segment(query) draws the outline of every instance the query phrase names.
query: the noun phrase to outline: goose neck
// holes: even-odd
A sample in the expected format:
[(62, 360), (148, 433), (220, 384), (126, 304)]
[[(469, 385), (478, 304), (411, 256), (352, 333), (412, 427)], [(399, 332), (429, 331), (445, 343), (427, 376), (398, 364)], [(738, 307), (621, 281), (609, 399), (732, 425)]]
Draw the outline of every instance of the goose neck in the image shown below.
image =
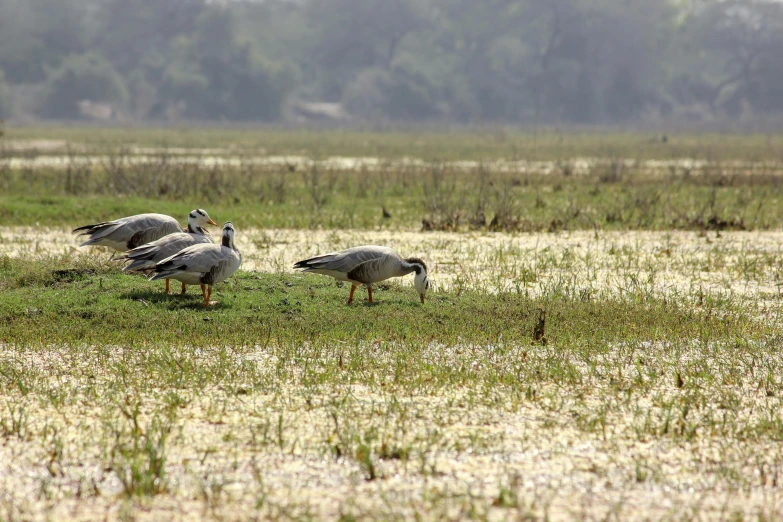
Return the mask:
[(410, 262), (406, 260), (403, 260), (401, 266), (401, 275), (406, 275), (412, 272), (419, 274), (425, 268), (422, 265), (416, 262)]
[(206, 235), (206, 231), (200, 226), (195, 224), (189, 223), (188, 222), (187, 232), (192, 233), (190, 234)]

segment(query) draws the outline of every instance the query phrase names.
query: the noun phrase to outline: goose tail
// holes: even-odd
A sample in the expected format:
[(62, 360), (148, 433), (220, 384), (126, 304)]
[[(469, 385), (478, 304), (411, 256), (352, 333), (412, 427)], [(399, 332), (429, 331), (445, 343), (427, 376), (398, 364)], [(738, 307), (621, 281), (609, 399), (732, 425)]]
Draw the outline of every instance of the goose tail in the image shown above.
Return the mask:
[(159, 271), (148, 278), (151, 281), (162, 279), (170, 279), (174, 275), (176, 275), (181, 267), (160, 270), (160, 266), (155, 268)]
[(103, 222), (95, 224), (87, 225), (73, 229), (72, 233), (80, 232), (78, 235), (84, 235), (91, 234), (97, 231), (102, 229), (117, 224), (112, 222)]
[[(147, 270), (151, 270), (155, 268), (155, 263), (151, 261), (144, 259), (137, 259), (122, 269), (125, 272), (129, 272)], [(123, 256), (117, 259), (126, 259), (128, 258)]]
[(331, 258), (332, 254), (327, 254), (318, 256), (304, 260), (299, 261), (294, 264), (294, 269), (301, 269), (306, 270), (311, 269), (318, 268), (318, 266), (327, 261)]

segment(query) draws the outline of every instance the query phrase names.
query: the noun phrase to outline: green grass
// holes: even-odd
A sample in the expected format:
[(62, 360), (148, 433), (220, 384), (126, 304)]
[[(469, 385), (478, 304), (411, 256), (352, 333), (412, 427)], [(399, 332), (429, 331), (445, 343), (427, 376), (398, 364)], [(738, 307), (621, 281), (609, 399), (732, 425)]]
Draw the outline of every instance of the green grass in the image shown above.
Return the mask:
[(631, 171), (610, 176), (603, 170), (580, 176), (525, 174), (487, 171), (463, 172), (433, 169), (394, 169), (380, 172), (344, 171), (277, 172), (266, 169), (254, 170), (173, 168), (163, 172), (141, 169), (112, 174), (101, 171), (83, 172), (77, 182), (70, 182), (71, 174), (56, 170), (0, 171), (0, 224), (23, 225), (76, 226), (144, 212), (162, 212), (183, 219), (192, 208), (205, 208), (219, 221), (233, 220), (238, 226), (266, 228), (397, 229), (536, 231), (582, 230), (765, 230), (783, 227), (782, 178), (775, 172), (753, 176), (715, 172), (693, 176), (674, 174), (660, 176)]
[[(4, 225), (78, 225), (152, 210), (181, 217), (194, 208), (205, 207), (220, 220), (231, 220), (244, 227), (363, 229), (501, 230), (505, 231), (722, 229), (766, 230), (782, 227), (783, 147), (780, 136), (700, 135), (672, 135), (665, 144), (649, 133), (544, 133), (536, 135), (507, 131), (485, 133), (455, 132), (404, 132), (310, 131), (217, 128), (179, 129), (105, 129), (100, 128), (9, 128), (7, 139), (60, 139), (90, 145), (89, 151), (71, 150), (59, 167), (0, 166), (0, 222)], [(138, 155), (126, 147), (134, 144), (168, 147), (233, 147), (226, 154), (235, 159), (290, 153), (317, 160), (336, 155), (381, 157), (384, 161), (372, 168), (303, 163), (286, 165), (245, 162), (239, 164), (179, 163), (163, 150), (137, 163)], [(500, 159), (546, 162), (519, 168), (490, 162)], [(703, 164), (648, 162), (682, 157), (704, 160)], [(430, 163), (413, 165), (396, 162), (401, 157), (419, 157)], [(108, 157), (80, 163), (82, 154), (104, 154)], [(34, 158), (41, 153), (8, 151), (6, 155)], [(469, 159), (490, 163), (465, 167), (455, 161)], [(581, 164), (579, 157), (599, 158), (595, 163)]]
[(389, 159), (412, 157), (427, 161), (466, 160), (487, 161), (497, 159), (553, 160), (583, 157), (655, 159), (682, 158), (696, 158), (714, 160), (736, 159), (781, 161), (783, 157), (783, 135), (716, 133), (655, 132), (545, 129), (535, 132), (492, 127), (475, 130), (409, 130), (405, 131), (325, 130), (321, 131), (228, 127), (115, 128), (93, 127), (14, 127), (6, 125), (6, 140), (64, 140), (75, 145), (87, 145), (93, 150), (119, 149), (130, 145), (162, 147), (204, 148), (208, 149), (225, 148), (235, 151), (276, 155), (303, 155), (317, 159), (333, 156), (374, 157)]
[(199, 289), (191, 288), (188, 296), (175, 296), (162, 293), (163, 284), (147, 282), (143, 277), (118, 274), (117, 265), (97, 264), (93, 261), (54, 258), (46, 262), (24, 262), (5, 257), (0, 266), (0, 314), (5, 318), (0, 328), (0, 342), (31, 345), (64, 344), (103, 344), (195, 346), (274, 344), (328, 346), (345, 341), (374, 341), (411, 343), (482, 344), (530, 342), (540, 307), (547, 310), (547, 339), (556, 346), (587, 346), (607, 343), (707, 338), (719, 339), (749, 336), (760, 339), (770, 332), (745, 315), (728, 314), (719, 319), (707, 313), (687, 309), (642, 295), (621, 299), (573, 300), (554, 286), (547, 295), (534, 300), (517, 293), (501, 294), (431, 292), (427, 303), (422, 306), (413, 288), (396, 284), (378, 285), (375, 304), (363, 302), (352, 307), (345, 305), (348, 289), (330, 278), (305, 274), (273, 274), (241, 272), (215, 289), (219, 305), (204, 310)]

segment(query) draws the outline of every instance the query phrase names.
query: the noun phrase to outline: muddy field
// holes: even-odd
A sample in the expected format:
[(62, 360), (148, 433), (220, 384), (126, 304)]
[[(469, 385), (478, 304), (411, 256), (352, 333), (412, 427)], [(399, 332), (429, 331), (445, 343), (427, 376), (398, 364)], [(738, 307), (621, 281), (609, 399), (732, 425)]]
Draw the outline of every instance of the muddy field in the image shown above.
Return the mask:
[[(775, 520), (783, 518), (783, 361), (780, 330), (783, 275), (783, 167), (779, 136), (517, 133), (369, 133), (218, 129), (30, 129), (14, 129), (0, 145), (0, 487), (0, 520), (375, 520)], [(220, 304), (205, 311), (195, 289), (185, 296), (167, 296), (140, 275), (123, 275), (105, 248), (80, 248), (70, 229), (92, 221), (151, 210), (182, 216), (195, 205), (208, 209), (216, 221), (233, 220), (243, 261), (241, 271), (214, 289)], [(420, 305), (409, 277), (377, 285), (376, 303), (343, 304), (349, 289), (319, 275), (295, 275), (292, 266), (299, 259), (360, 244), (383, 244), (426, 261), (434, 288)]]
[[(628, 402), (612, 388), (601, 386), (599, 374), (582, 366), (583, 385), (573, 389), (538, 389), (539, 400), (520, 405), (509, 390), (466, 389), (422, 394), (353, 385), (304, 390), (289, 378), (285, 386), (263, 393), (235, 396), (223, 389), (207, 390), (195, 395), (178, 391), (182, 403), (171, 421), (159, 412), (169, 390), (152, 388), (140, 400), (140, 427), (154, 442), (154, 422), (167, 423), (166, 491), (136, 502), (125, 496), (130, 468), (119, 469), (108, 454), (131, 435), (132, 427), (119, 410), (130, 407), (118, 396), (116, 405), (102, 407), (89, 400), (47, 409), (35, 400), (8, 397), (29, 416), (28, 437), (12, 438), (0, 446), (0, 486), (3, 492), (0, 513), (7, 519), (187, 519), (202, 517), (222, 520), (311, 518), (338, 519), (347, 515), (364, 518), (604, 520), (776, 519), (783, 507), (778, 481), (783, 463), (777, 442), (748, 444), (740, 433), (718, 439), (705, 430), (695, 441), (656, 439), (665, 422), (670, 401), (677, 403), (677, 389), (670, 380), (660, 381), (643, 396)], [(117, 347), (101, 355), (100, 362), (72, 360), (68, 351), (55, 348), (30, 352), (16, 362), (50, 375), (52, 393), (64, 387), (109, 387), (105, 366), (137, 357)], [(699, 349), (672, 349), (663, 345), (614, 348), (602, 357), (601, 372), (634, 372), (634, 358), (647, 357), (652, 369), (663, 370), (684, 360), (703, 361), (710, 355)], [(750, 386), (734, 385), (730, 394), (744, 413), (731, 421), (753, 426), (781, 408), (780, 400)], [(484, 364), (485, 358), (477, 348), (430, 346), (424, 353), (436, 364)], [(260, 372), (270, 372), (274, 350), (260, 349), (233, 353), (234, 364), (256, 364)], [(694, 415), (721, 414), (725, 391), (705, 403)], [(555, 356), (557, 349), (536, 348), (527, 352), (532, 360)], [(588, 432), (576, 423), (601, 422), (594, 412), (604, 412), (604, 428)], [(679, 429), (680, 416), (674, 414), (672, 429)], [(0, 360), (20, 355), (0, 352)], [(364, 347), (383, 358), (383, 352)], [(562, 358), (580, 364), (566, 353)], [(511, 357), (500, 364), (515, 364)]]
[[(561, 346), (502, 345), (431, 345), (415, 348), (435, 369), (472, 368), (479, 380), (462, 386), (409, 389), (385, 385), (389, 365), (402, 345), (380, 339), (375, 343), (345, 343), (375, 363), (373, 384), (362, 384), (362, 378), (318, 386), (303, 385), (295, 365), (281, 375), (282, 348), (271, 345), (239, 348), (198, 347), (174, 351), (181, 360), (204, 366), (227, 365), (252, 373), (252, 381), (266, 383), (261, 391), (236, 377), (229, 386), (171, 389), (142, 376), (150, 356), (168, 349), (151, 346), (145, 354), (120, 346), (19, 347), (7, 344), (0, 349), (0, 367), (39, 382), (37, 393), (10, 393), (4, 398), (4, 442), (0, 446), (0, 516), (11, 519), (187, 519), (198, 516), (226, 520), (253, 518), (441, 518), (591, 520), (773, 519), (783, 513), (783, 495), (777, 484), (783, 463), (776, 437), (748, 435), (780, 421), (782, 359), (773, 338), (754, 348), (694, 340), (611, 344), (590, 355)], [(440, 292), (455, 296), (466, 290), (539, 294), (565, 293), (576, 299), (603, 299), (641, 291), (698, 306), (705, 298), (748, 308), (762, 321), (779, 322), (780, 233), (657, 233), (463, 234), (410, 232), (250, 230), (237, 234), (245, 270), (286, 273), (296, 259), (354, 244), (376, 241), (424, 257)], [(0, 254), (31, 260), (75, 251), (75, 239), (64, 229), (5, 227), (0, 230)], [(165, 487), (155, 495), (139, 497), (128, 491), (136, 462), (116, 458), (128, 444), (155, 447), (165, 441)], [(522, 363), (528, 372), (567, 367), (572, 385), (500, 386), (481, 383), (487, 371), (514, 371)], [(120, 374), (134, 375), (135, 385), (111, 392)], [(104, 259), (109, 253), (99, 249), (82, 254)], [(756, 377), (738, 378), (758, 367), (767, 368)], [(695, 388), (681, 386), (692, 378)]]

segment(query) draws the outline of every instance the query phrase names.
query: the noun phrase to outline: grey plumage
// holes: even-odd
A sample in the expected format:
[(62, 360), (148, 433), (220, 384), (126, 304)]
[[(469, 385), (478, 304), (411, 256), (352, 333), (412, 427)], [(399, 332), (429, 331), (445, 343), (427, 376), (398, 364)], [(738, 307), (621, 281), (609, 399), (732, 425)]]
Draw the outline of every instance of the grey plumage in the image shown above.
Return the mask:
[(173, 255), (157, 263), (154, 269), (156, 273), (149, 280), (168, 279), (176, 279), (185, 284), (200, 284), (205, 301), (205, 305), (211, 304), (209, 299), (213, 285), (228, 278), (240, 267), (242, 259), (241, 254), (233, 244), (234, 230), (232, 222), (227, 222), (224, 226), (221, 244), (197, 244), (184, 249)]
[[(116, 220), (79, 227), (73, 231), (77, 236), (88, 235), (89, 239), (78, 246), (105, 246), (121, 253), (157, 240), (170, 234), (183, 231), (176, 219), (167, 215), (152, 213), (147, 213), (120, 218)], [(190, 213), (190, 218), (196, 219), (199, 224), (215, 224), (201, 208)]]
[(79, 232), (78, 236), (88, 235), (89, 239), (78, 246), (87, 246), (92, 245), (109, 247), (117, 251), (122, 252), (156, 240), (169, 234), (183, 231), (178, 222), (174, 217), (161, 214), (149, 213), (126, 217), (111, 221), (80, 227), (72, 231), (75, 233)]
[[(124, 255), (118, 257), (118, 259), (132, 261), (123, 270), (127, 272), (150, 270), (154, 269), (157, 263), (190, 246), (203, 243), (212, 243), (208, 232), (200, 225), (205, 224), (215, 224), (203, 209), (196, 209), (189, 214), (186, 232), (176, 232), (146, 244), (132, 249)], [(170, 294), (170, 281), (166, 278), (165, 292)], [(186, 285), (182, 282), (181, 294), (186, 293)]]
[(180, 232), (171, 234), (152, 242), (133, 249), (117, 259), (126, 259), (132, 262), (123, 269), (127, 272), (149, 270), (153, 269), (157, 263), (175, 254), (184, 249), (197, 244), (208, 243), (212, 243), (212, 241), (208, 236), (201, 234), (193, 234), (186, 232)]
[(157, 263), (175, 254), (184, 249), (197, 244), (206, 243), (213, 243), (207, 232), (198, 223), (199, 214), (194, 211), (189, 215), (187, 232), (172, 233), (157, 240), (132, 249), (118, 258), (132, 261), (123, 270), (127, 272), (133, 271), (152, 270)]
[(372, 302), (372, 284), (394, 277), (400, 277), (412, 272), (416, 273), (415, 284), (423, 302), (425, 293), (429, 286), (426, 264), (420, 259), (416, 258), (403, 259), (397, 252), (387, 247), (372, 245), (366, 245), (326, 254), (297, 262), (293, 267), (302, 271), (317, 273), (330, 276), (340, 280), (353, 282), (348, 303), (352, 302), (355, 289), (359, 284), (365, 284), (368, 289), (369, 301)]

